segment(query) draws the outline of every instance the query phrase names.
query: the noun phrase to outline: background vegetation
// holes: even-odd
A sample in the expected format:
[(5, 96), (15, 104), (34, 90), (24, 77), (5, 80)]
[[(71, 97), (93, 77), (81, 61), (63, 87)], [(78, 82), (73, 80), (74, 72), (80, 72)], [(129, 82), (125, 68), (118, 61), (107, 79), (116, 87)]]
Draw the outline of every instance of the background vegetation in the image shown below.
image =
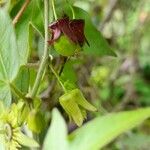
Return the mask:
[[(74, 8), (76, 18), (83, 16), (89, 26), (86, 29), (87, 35), (92, 35), (92, 32), (95, 33), (91, 40), (90, 47), (85, 51), (71, 58), (66, 63), (66, 58), (59, 55), (53, 50), (50, 51), (53, 56), (53, 63), (54, 69), (60, 73), (60, 77), (66, 87), (70, 89), (77, 87), (81, 89), (85, 96), (98, 110), (97, 112), (88, 112), (85, 123), (93, 119), (94, 121), (76, 130), (77, 126), (73, 122), (69, 122), (69, 118), (59, 103), (59, 98), (62, 94), (61, 87), (52, 73), (48, 64), (42, 76), (42, 80), (39, 87), (37, 97), (32, 100), (36, 103), (35, 108), (40, 106), (40, 111), (45, 119), (45, 126), (41, 125), (44, 129), (40, 134), (31, 136), (42, 145), (40, 146), (44, 145), (43, 149), (62, 150), (66, 150), (66, 142), (68, 137), (71, 145), (71, 150), (96, 150), (100, 148), (104, 150), (148, 150), (150, 146), (150, 120), (143, 121), (143, 124), (129, 131), (127, 131), (141, 122), (150, 116), (150, 109), (137, 109), (150, 106), (150, 16), (150, 0), (71, 0), (70, 3), (88, 12), (93, 24), (102, 34), (109, 44), (101, 37), (99, 41), (94, 27), (89, 25), (90, 21), (87, 15)], [(35, 82), (36, 75), (43, 55), (44, 39), (44, 14), (43, 1), (36, 2), (36, 0), (33, 0), (27, 8), (23, 15), (13, 27), (10, 27), (5, 37), (3, 36), (4, 30), (2, 27), (8, 27), (11, 21), (5, 22), (4, 16), (0, 14), (0, 36), (4, 38), (0, 38), (0, 61), (2, 56), (7, 56), (5, 61), (10, 60), (9, 65), (5, 65), (7, 72), (7, 76), (3, 75), (1, 61), (0, 64), (0, 98), (3, 102), (5, 106), (10, 107), (13, 102), (17, 103), (18, 99), (15, 93), (16, 91), (13, 85), (29, 98), (32, 96), (30, 92)], [(0, 4), (1, 8), (5, 8), (9, 14), (12, 21), (23, 4), (23, 1), (11, 0), (5, 4), (4, 0), (0, 0)], [(69, 11), (62, 6), (65, 2), (61, 0), (55, 0), (55, 6), (58, 17), (62, 17), (62, 13)], [(52, 9), (50, 9), (49, 23), (54, 21)], [(9, 86), (3, 82), (5, 79), (12, 82)], [(4, 53), (3, 49), (12, 50), (9, 54)], [(135, 110), (133, 112), (119, 113), (119, 111)], [(115, 51), (116, 57), (106, 55), (114, 55), (111, 50)], [(51, 126), (47, 136), (46, 135), (49, 125)], [(27, 146), (36, 145), (34, 142), (30, 145), (28, 142)], [(19, 53), (19, 63), (16, 61)], [(40, 130), (40, 125), (37, 125), (37, 130)], [(71, 134), (67, 137), (67, 131)], [(96, 43), (101, 42), (99, 47)], [(119, 134), (126, 131), (125, 134)], [(96, 141), (90, 143), (91, 140)], [(16, 51), (16, 46), (19, 50)], [(69, 12), (70, 16), (73, 15)], [(15, 33), (16, 39), (14, 38)], [(16, 44), (14, 41), (17, 40)]]
[[(113, 48), (117, 54), (118, 58), (98, 58), (100, 57), (92, 58), (90, 57), (86, 63), (84, 69), (81, 69), (83, 75), (85, 80), (85, 74), (89, 85), (85, 85), (82, 78), (80, 82), (79, 82), (87, 94), (89, 94), (94, 103), (99, 107), (102, 114), (107, 112), (111, 112), (123, 110), (127, 110), (134, 109), (140, 107), (145, 107), (150, 105), (150, 58), (149, 60), (150, 52), (150, 45), (149, 41), (150, 37), (150, 32), (149, 28), (150, 22), (150, 1), (146, 0), (143, 1), (139, 0), (134, 0), (130, 1), (126, 0), (114, 0), (110, 1), (97, 0), (93, 1), (76, 1), (76, 5), (81, 7), (89, 12), (95, 25), (96, 25), (98, 29), (102, 31), (103, 34)], [(119, 137), (113, 142), (108, 146), (103, 149), (117, 149), (140, 150), (144, 150), (148, 149), (150, 141), (149, 130), (149, 120), (147, 120), (142, 126)]]

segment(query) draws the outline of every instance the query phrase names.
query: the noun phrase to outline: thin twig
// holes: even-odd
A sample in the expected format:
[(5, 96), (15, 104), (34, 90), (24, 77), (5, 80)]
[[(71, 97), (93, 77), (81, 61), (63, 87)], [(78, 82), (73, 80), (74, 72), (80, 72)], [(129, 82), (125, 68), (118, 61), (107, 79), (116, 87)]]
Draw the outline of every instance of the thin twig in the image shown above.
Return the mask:
[[(49, 78), (49, 85), (40, 95), (40, 96), (42, 99), (46, 99), (50, 97), (51, 93), (51, 92), (55, 86), (56, 84), (56, 78), (55, 80), (53, 75), (51, 79), (51, 75), (50, 68), (51, 67), (47, 66), (47, 70)], [(57, 60), (56, 58), (55, 70), (59, 70), (58, 69), (61, 63), (61, 60), (59, 56)], [(48, 63), (52, 63), (51, 62), (50, 58)]]
[(45, 26), (44, 24), (45, 28), (45, 37), (44, 48), (44, 52), (43, 57), (41, 61), (41, 62), (37, 75), (35, 82), (33, 86), (33, 88), (31, 92), (30, 94), (29, 92), (29, 97), (33, 98), (34, 97), (36, 96), (41, 80), (42, 77), (46, 66), (47, 65), (48, 57), (48, 41), (47, 43), (48, 39), (48, 32), (49, 16), (49, 0), (44, 0), (44, 12)]
[[(41, 93), (40, 97), (43, 99), (47, 99), (47, 98), (51, 97), (52, 92), (55, 86), (56, 86), (56, 81), (58, 80), (54, 79), (53, 79), (47, 89)], [(55, 65), (55, 69), (58, 70), (58, 75), (61, 76), (61, 74), (63, 71), (65, 65), (68, 60), (68, 58), (66, 57), (59, 57), (57, 60), (56, 64)], [(60, 60), (61, 58), (61, 62)]]
[(65, 94), (67, 91), (61, 80), (59, 76), (59, 74), (57, 74), (57, 73), (53, 67), (51, 63), (49, 66), (51, 70), (55, 76), (57, 80), (61, 86)]
[(13, 20), (12, 24), (13, 23), (14, 26), (16, 24), (23, 14), (23, 13), (27, 7), (30, 2), (30, 0), (26, 0), (17, 14)]
[(59, 74), (60, 77), (62, 73), (66, 63), (69, 59), (68, 57), (63, 57), (63, 62), (62, 63), (58, 74)]

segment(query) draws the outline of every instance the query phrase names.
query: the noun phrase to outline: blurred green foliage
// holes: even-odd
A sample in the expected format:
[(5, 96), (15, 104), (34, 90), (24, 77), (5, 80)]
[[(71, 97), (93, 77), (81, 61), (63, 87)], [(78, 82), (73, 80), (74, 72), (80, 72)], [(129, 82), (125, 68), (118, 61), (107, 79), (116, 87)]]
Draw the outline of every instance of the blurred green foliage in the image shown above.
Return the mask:
[[(102, 29), (103, 22), (107, 16), (107, 14), (111, 8), (111, 1), (105, 1), (99, 0), (91, 1), (81, 1), (86, 4), (84, 9), (88, 10), (93, 18), (93, 21), (98, 28), (102, 30), (103, 34), (108, 40), (112, 47), (115, 49), (118, 56), (115, 60), (112, 58), (97, 59), (97, 63), (92, 64), (92, 70), (89, 76), (89, 84), (93, 86), (99, 94), (95, 97), (92, 98), (96, 100), (99, 99), (99, 105), (95, 100), (95, 104), (99, 106), (100, 109), (102, 106), (105, 111), (101, 113), (104, 113), (110, 111), (126, 110), (141, 107), (141, 106), (145, 107), (150, 106), (150, 41), (150, 0), (144, 0), (143, 1), (137, 0), (118, 0), (115, 5), (109, 19), (107, 20)], [(122, 137), (121, 136), (115, 141), (104, 149), (125, 150), (125, 149), (132, 150), (147, 150), (149, 146), (149, 141), (150, 135), (148, 135), (149, 129), (143, 132), (140, 128), (133, 133), (133, 132), (128, 133)], [(105, 78), (101, 77), (106, 73), (100, 70), (104, 68), (107, 69), (109, 73)], [(75, 3), (80, 7), (80, 1)], [(150, 125), (147, 126), (150, 127)]]

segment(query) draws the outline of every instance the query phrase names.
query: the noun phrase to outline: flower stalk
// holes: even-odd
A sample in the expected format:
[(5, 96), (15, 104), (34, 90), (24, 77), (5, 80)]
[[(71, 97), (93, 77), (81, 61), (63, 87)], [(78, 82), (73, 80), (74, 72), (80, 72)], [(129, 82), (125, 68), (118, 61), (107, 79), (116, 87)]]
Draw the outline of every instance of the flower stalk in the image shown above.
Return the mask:
[(57, 79), (62, 88), (65, 94), (66, 92), (67, 94), (67, 91), (65, 87), (61, 81), (60, 77), (59, 76), (54, 69), (51, 63), (49, 66), (51, 70)]
[(48, 39), (48, 32), (49, 16), (49, 0), (44, 0), (44, 16), (45, 22), (44, 26), (45, 30), (45, 37), (44, 48), (44, 52), (43, 57), (41, 61), (41, 62), (37, 75), (35, 82), (33, 86), (33, 90), (32, 88), (31, 93), (29, 93), (29, 97), (34, 98), (36, 95), (41, 81), (44, 71), (45, 68), (47, 64), (48, 58), (48, 41), (47, 43)]
[(55, 2), (54, 1), (56, 0), (52, 0), (51, 3), (52, 3), (52, 7), (54, 18), (55, 20), (59, 19), (57, 17), (55, 6)]

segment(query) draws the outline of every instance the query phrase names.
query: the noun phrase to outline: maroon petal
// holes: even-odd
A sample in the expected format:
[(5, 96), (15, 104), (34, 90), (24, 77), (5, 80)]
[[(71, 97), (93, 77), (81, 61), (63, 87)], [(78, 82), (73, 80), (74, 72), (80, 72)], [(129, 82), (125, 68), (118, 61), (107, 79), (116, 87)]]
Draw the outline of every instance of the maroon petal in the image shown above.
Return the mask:
[(63, 35), (65, 35), (73, 42), (77, 44), (78, 44), (78, 40), (73, 31), (70, 27), (69, 22), (70, 24), (69, 18), (62, 18), (64, 19), (60, 19), (58, 22), (59, 29), (65, 34)]
[(55, 40), (56, 40), (60, 37), (61, 33), (60, 29), (58, 28), (58, 24), (59, 23), (55, 22), (51, 24), (50, 23), (49, 27), (51, 30), (52, 35), (50, 40), (49, 41), (48, 40), (49, 44), (53, 44)]
[(85, 41), (89, 46), (89, 44), (84, 34), (84, 27), (85, 23), (83, 19), (77, 19), (69, 20), (69, 18), (65, 16), (64, 18), (60, 19), (53, 23), (49, 25), (49, 29), (50, 29), (52, 34), (51, 38), (48, 42), (50, 43), (48, 44), (53, 44), (55, 40), (56, 41), (61, 35), (62, 32), (65, 36), (66, 36), (73, 42), (76, 44), (78, 44), (82, 47)]
[(89, 44), (86, 38), (85, 39), (84, 31), (84, 27), (85, 23), (83, 19), (73, 19), (75, 20), (70, 20), (70, 24), (69, 25), (74, 34), (74, 36), (78, 37), (77, 38), (78, 44), (82, 47), (85, 41), (86, 41), (88, 45), (89, 45)]

